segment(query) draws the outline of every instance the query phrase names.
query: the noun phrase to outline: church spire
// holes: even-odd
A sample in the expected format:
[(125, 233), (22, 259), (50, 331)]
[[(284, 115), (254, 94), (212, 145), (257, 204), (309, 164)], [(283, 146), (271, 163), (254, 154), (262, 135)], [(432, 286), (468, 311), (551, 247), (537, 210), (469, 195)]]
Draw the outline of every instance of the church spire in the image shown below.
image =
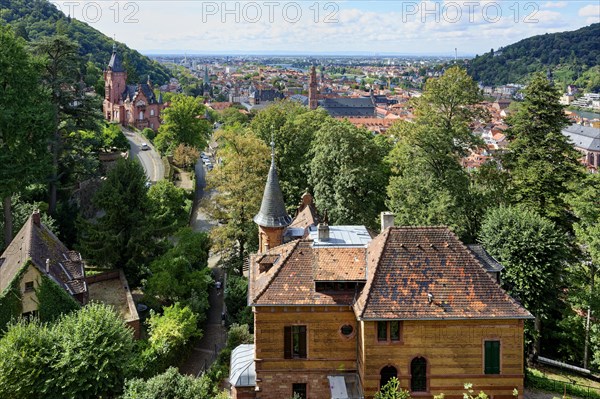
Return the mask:
[(292, 219), (286, 212), (285, 205), (278, 178), (275, 162), (274, 140), (271, 143), (271, 164), (263, 196), (260, 210), (253, 220), (260, 226), (266, 228), (278, 228), (282, 229), (286, 227), (291, 223)]
[(311, 69), (310, 77), (309, 82), (309, 107), (312, 111), (318, 107), (318, 98), (317, 89), (318, 85), (317, 81), (316, 70), (315, 66), (313, 65)]
[(108, 65), (108, 70), (112, 71), (113, 72), (125, 72), (125, 71), (124, 67), (123, 67), (119, 56), (117, 52), (116, 42), (113, 42), (113, 46), (112, 55)]

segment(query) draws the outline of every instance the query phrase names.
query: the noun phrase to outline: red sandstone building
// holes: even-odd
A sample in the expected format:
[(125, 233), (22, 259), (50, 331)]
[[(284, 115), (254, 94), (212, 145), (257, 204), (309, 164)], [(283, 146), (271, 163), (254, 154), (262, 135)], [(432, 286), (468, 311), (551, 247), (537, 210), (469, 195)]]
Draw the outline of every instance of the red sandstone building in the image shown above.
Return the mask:
[(116, 50), (116, 46), (113, 46), (113, 52), (107, 68), (104, 72), (105, 88), (105, 98), (103, 104), (103, 112), (107, 121), (112, 122), (117, 122), (124, 126), (133, 126), (138, 129), (150, 128), (156, 131), (161, 126), (160, 113), (165, 107), (161, 94), (156, 98), (149, 76), (146, 83), (139, 83), (136, 85), (127, 85), (127, 73)]
[(428, 398), (443, 393), (450, 399), (462, 399), (464, 383), (472, 383), (476, 391), (483, 390), (493, 399), (512, 399), (515, 387), (523, 396), (523, 329), (525, 320), (532, 318), (531, 314), (504, 292), (497, 282), (498, 265), (491, 265), (466, 246), (446, 227), (395, 227), (391, 213), (382, 214), (381, 233), (375, 236), (363, 226), (329, 226), (326, 220), (320, 220), (309, 193), (305, 194), (294, 219), (287, 215), (273, 159), (260, 210), (254, 219), (259, 228), (259, 253), (250, 256), (248, 301), (254, 312), (254, 345), (241, 345), (232, 352), (230, 381), (233, 399), (288, 399), (295, 394), (304, 399), (369, 399), (394, 376), (413, 397)]

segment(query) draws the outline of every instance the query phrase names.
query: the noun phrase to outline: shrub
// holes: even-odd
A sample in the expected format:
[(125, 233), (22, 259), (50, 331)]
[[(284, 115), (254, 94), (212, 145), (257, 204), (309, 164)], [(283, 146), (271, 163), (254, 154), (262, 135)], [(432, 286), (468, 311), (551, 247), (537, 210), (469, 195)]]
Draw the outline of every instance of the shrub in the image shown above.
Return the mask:
[(127, 380), (122, 399), (206, 399), (213, 398), (216, 393), (209, 378), (204, 375), (197, 378), (181, 375), (176, 368), (170, 367), (163, 373), (147, 380), (139, 379)]
[(202, 337), (202, 332), (197, 328), (198, 320), (198, 316), (187, 306), (183, 307), (178, 303), (173, 305), (163, 308), (163, 314), (159, 315), (153, 311), (150, 312), (150, 317), (147, 322), (149, 334), (149, 346), (143, 351), (143, 358), (149, 363), (148, 371), (153, 370), (162, 370), (172, 363), (176, 359), (177, 359), (190, 340), (195, 337)]
[(144, 128), (142, 131), (142, 135), (151, 141), (155, 138), (156, 134), (154, 130), (150, 128)]

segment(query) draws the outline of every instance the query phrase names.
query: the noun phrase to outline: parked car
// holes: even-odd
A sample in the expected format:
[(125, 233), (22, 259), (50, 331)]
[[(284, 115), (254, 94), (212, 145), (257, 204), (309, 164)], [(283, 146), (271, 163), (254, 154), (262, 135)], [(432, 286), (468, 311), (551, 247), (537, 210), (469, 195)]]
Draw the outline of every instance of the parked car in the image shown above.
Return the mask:
[(151, 149), (150, 148), (148, 144), (144, 142), (141, 145), (141, 149), (144, 151)]

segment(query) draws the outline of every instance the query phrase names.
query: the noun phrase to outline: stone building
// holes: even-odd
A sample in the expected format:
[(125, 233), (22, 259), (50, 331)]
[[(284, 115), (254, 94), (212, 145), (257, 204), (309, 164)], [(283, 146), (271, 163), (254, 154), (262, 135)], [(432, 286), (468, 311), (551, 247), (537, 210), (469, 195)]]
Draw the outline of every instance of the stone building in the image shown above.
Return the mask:
[(166, 106), (162, 100), (162, 94), (156, 97), (149, 75), (146, 83), (131, 84), (127, 85), (127, 73), (116, 50), (116, 45), (113, 45), (113, 50), (111, 58), (107, 67), (104, 72), (105, 88), (105, 98), (103, 102), (103, 113), (107, 122), (117, 122), (124, 126), (131, 125), (138, 129), (150, 128), (157, 131), (161, 124), (160, 113)]
[(524, 321), (532, 315), (502, 290), (494, 273), (499, 267), (490, 269), (446, 227), (395, 227), (392, 214), (382, 213), (381, 233), (375, 236), (364, 226), (329, 226), (326, 217), (320, 220), (309, 194), (305, 194), (294, 220), (286, 212), (273, 161), (260, 210), (254, 220), (259, 226), (259, 252), (250, 256), (248, 301), (254, 312), (254, 344), (237, 350), (231, 360), (233, 398), (279, 399), (289, 398), (296, 394), (303, 398), (319, 399), (340, 398), (370, 398), (393, 377), (397, 377), (402, 388), (410, 391), (413, 397), (431, 398), (441, 393), (452, 399), (462, 398), (464, 382), (472, 383), (476, 391), (483, 390), (495, 399), (512, 399), (515, 387), (523, 398), (523, 335)]
[(563, 135), (567, 136), (573, 144), (575, 148), (583, 154), (582, 158), (582, 162), (589, 170), (596, 172), (600, 165), (600, 128), (575, 124), (574, 124), (562, 130)]

